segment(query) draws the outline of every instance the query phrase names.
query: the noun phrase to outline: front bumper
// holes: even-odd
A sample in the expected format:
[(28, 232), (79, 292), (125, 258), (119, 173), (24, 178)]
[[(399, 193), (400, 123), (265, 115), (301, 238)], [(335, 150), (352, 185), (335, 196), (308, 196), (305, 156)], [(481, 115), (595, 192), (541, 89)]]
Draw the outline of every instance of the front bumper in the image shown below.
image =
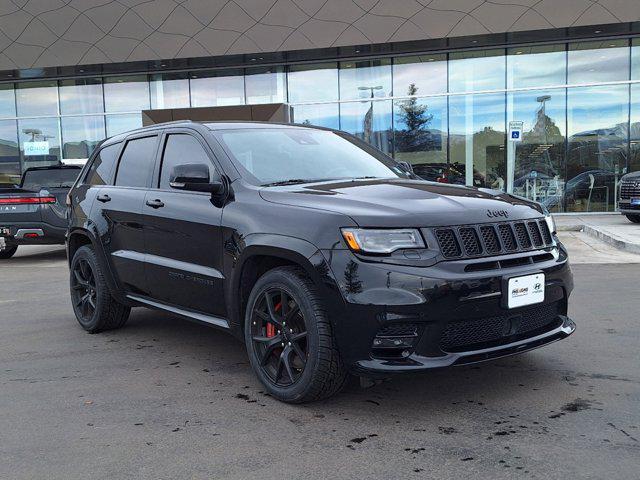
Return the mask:
[[(465, 261), (440, 262), (430, 267), (395, 265), (366, 261), (346, 250), (323, 252), (342, 298), (332, 301), (329, 309), (339, 350), (348, 369), (354, 374), (371, 377), (382, 377), (397, 373), (416, 372), (436, 368), (480, 362), (527, 351), (567, 337), (575, 330), (575, 323), (567, 317), (567, 302), (574, 285), (565, 249), (559, 244), (545, 261), (512, 267), (479, 272), (465, 271)], [(504, 307), (502, 299), (503, 278), (539, 273), (545, 273), (545, 299), (543, 303), (508, 310)], [(406, 330), (408, 324), (415, 329), (414, 341), (409, 348), (399, 348), (395, 356), (373, 347), (382, 332)]]

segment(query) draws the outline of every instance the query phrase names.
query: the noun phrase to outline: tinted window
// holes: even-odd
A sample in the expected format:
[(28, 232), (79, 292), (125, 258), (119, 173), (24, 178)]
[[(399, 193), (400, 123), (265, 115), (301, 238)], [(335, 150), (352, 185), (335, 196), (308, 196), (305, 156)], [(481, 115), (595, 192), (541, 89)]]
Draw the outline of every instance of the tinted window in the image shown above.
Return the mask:
[(118, 152), (121, 144), (114, 144), (101, 149), (96, 156), (87, 174), (85, 182), (86, 184), (95, 185), (103, 185), (110, 184), (111, 182), (113, 170), (116, 162)]
[(168, 136), (165, 147), (163, 158), (160, 182), (160, 188), (166, 189), (170, 188), (169, 182), (172, 169), (177, 165), (188, 163), (203, 164), (209, 165), (211, 170), (211, 163), (208, 156), (202, 146), (194, 137), (184, 134), (174, 134)]
[(75, 168), (71, 168), (42, 170), (34, 170), (25, 172), (22, 186), (23, 188), (32, 189), (42, 187), (56, 188), (57, 187), (71, 187), (75, 181), (81, 169), (79, 166)]
[(150, 172), (153, 167), (157, 136), (151, 136), (128, 141), (121, 157), (117, 172), (116, 183), (117, 186), (141, 187), (147, 187)]

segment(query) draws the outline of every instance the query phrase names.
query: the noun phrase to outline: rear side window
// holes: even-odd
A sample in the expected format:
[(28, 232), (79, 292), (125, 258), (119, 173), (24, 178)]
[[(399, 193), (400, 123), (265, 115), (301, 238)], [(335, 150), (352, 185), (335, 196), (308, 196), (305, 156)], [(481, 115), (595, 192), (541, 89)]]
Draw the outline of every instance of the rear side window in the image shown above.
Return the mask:
[(84, 183), (90, 185), (108, 185), (112, 183), (112, 177), (118, 154), (121, 144), (110, 145), (103, 148), (96, 155), (87, 173)]
[(115, 185), (117, 186), (136, 187), (147, 187), (151, 172), (153, 168), (156, 146), (157, 136), (152, 136), (135, 139), (128, 141), (122, 154), (118, 168)]
[(192, 163), (203, 164), (210, 166), (210, 178), (213, 178), (213, 169), (209, 157), (197, 139), (190, 135), (186, 134), (172, 134), (167, 136), (163, 156), (160, 179), (160, 189), (169, 189), (170, 176), (171, 172), (176, 165)]

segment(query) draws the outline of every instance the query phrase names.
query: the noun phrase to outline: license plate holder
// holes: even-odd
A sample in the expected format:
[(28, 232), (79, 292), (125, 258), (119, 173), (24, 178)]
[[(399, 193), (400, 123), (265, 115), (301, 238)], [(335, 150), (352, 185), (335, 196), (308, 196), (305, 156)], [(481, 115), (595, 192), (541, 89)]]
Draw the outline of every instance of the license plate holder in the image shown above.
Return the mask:
[(545, 296), (545, 275), (541, 272), (520, 276), (509, 277), (503, 279), (503, 306), (510, 309), (536, 304), (544, 302)]
[(10, 228), (8, 227), (0, 226), (0, 236), (10, 236), (11, 234)]
[(633, 206), (640, 206), (640, 198), (631, 198), (630, 200), (630, 204)]

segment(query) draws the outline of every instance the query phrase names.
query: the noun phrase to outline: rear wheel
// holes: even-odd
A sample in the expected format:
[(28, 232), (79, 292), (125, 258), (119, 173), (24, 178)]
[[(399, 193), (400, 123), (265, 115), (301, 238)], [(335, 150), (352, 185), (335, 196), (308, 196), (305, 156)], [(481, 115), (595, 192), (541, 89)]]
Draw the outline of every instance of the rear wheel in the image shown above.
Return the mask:
[(130, 308), (119, 303), (111, 296), (93, 250), (87, 246), (83, 246), (74, 254), (71, 264), (70, 284), (72, 305), (77, 319), (81, 326), (90, 333), (97, 333), (104, 330), (119, 328), (125, 324), (129, 316)]
[(256, 283), (249, 298), (245, 318), (245, 339), (252, 367), (270, 394), (281, 401), (292, 403), (301, 403), (329, 397), (338, 392), (344, 385), (347, 375), (335, 345), (331, 326), (319, 294), (314, 284), (302, 270), (294, 267), (280, 267), (266, 273)]
[(0, 250), (0, 260), (8, 259), (10, 258), (16, 253), (18, 246), (11, 246), (13, 247), (8, 247), (2, 250)]
[(627, 214), (626, 216), (631, 222), (636, 223), (640, 223), (640, 215), (631, 214)]

